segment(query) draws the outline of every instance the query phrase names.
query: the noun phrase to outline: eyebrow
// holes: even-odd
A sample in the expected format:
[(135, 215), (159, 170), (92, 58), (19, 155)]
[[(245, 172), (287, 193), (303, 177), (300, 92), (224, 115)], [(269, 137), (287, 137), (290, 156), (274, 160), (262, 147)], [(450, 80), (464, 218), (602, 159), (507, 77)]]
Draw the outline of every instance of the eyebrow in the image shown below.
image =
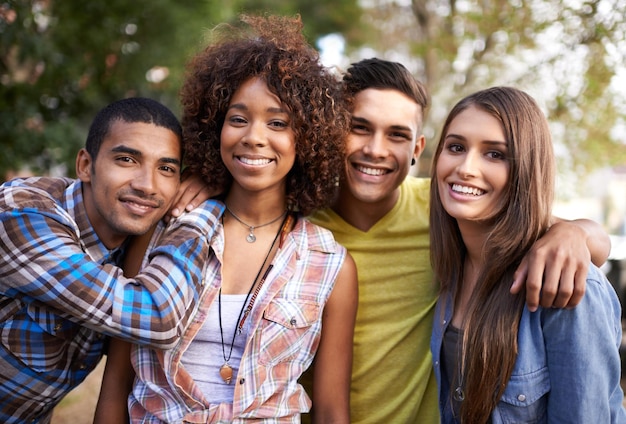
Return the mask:
[[(498, 140), (481, 140), (480, 142), (484, 144), (495, 145), (503, 145), (508, 148), (508, 144), (506, 141)], [(448, 133), (445, 137), (445, 139), (452, 138), (453, 138), (465, 141), (467, 140), (467, 138), (461, 135), (456, 134), (452, 133)]]
[[(267, 112), (276, 113), (289, 114), (289, 112), (285, 109), (278, 107), (271, 107), (266, 109)], [(247, 111), (249, 109), (248, 108), (245, 104), (241, 103), (236, 103), (229, 106), (228, 109), (234, 109)]]
[[(143, 155), (141, 151), (128, 147), (124, 145), (120, 145), (112, 148), (111, 151), (115, 153), (122, 153), (127, 154), (138, 157), (142, 157)], [(168, 164), (172, 164), (180, 166), (181, 162), (179, 159), (167, 157), (159, 158), (159, 162)]]
[[(388, 128), (398, 131), (406, 131), (412, 133), (413, 133), (413, 131), (410, 127), (401, 125), (392, 125)], [(365, 118), (356, 116), (353, 116), (352, 119), (353, 122), (361, 123), (363, 124), (372, 125), (371, 121)]]

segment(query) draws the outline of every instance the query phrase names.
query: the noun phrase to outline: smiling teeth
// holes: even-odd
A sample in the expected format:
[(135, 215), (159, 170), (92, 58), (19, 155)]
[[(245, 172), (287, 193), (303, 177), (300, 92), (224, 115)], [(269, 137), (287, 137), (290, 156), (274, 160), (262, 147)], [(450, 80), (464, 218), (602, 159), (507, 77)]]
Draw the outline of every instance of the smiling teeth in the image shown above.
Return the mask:
[(378, 176), (382, 175), (386, 173), (386, 170), (382, 169), (370, 168), (360, 166), (356, 166), (356, 169), (361, 172), (370, 175), (374, 176)]
[(131, 204), (136, 207), (144, 209), (149, 209), (149, 206), (148, 206), (141, 204), (136, 203), (131, 201), (132, 202), (128, 202)]
[(484, 191), (479, 189), (465, 186), (462, 186), (458, 184), (453, 184), (452, 186), (452, 190), (456, 192), (458, 192), (466, 194), (471, 194), (477, 196), (484, 194)]
[(246, 164), (251, 165), (266, 165), (270, 163), (272, 161), (269, 159), (252, 159), (241, 157), (240, 156), (240, 161)]

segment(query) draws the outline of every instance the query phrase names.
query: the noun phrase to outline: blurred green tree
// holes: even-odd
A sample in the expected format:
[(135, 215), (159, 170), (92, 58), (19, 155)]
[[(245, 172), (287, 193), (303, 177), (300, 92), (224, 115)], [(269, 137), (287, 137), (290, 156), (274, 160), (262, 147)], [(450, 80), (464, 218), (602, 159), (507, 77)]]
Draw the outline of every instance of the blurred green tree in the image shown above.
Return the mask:
[[(427, 139), (433, 140), (447, 111), (461, 96), (486, 86), (508, 84), (527, 90), (543, 104), (552, 123), (562, 169), (582, 175), (600, 165), (625, 164), (626, 92), (624, 77), (626, 58), (626, 0), (487, 0), (479, 2), (468, 0), (237, 0), (222, 3), (211, 0), (92, 0), (81, 3), (57, 0), (0, 0), (0, 180), (7, 171), (27, 166), (37, 173), (55, 171), (72, 175), (75, 151), (82, 145), (87, 127), (95, 112), (111, 100), (137, 94), (157, 98), (178, 112), (177, 94), (189, 55), (204, 44), (204, 32), (221, 22), (235, 22), (240, 12), (257, 13), (301, 14), (311, 43), (329, 33), (340, 33), (346, 39), (346, 53), (351, 61), (376, 55), (405, 63), (427, 84), (433, 100), (426, 127)], [(421, 171), (427, 173), (430, 153), (427, 149)]]
[[(458, 0), (369, 0), (364, 12), (373, 27), (380, 28), (381, 33), (372, 34), (367, 43), (383, 56), (395, 59), (400, 55), (409, 59), (405, 61), (420, 79), (426, 83), (433, 99), (427, 127), (428, 139), (433, 140), (447, 112), (457, 100), (470, 92), (493, 85), (513, 85), (527, 91), (539, 100), (551, 122), (561, 170), (583, 176), (599, 166), (626, 164), (626, 85), (624, 81), (626, 58), (626, 0), (486, 0), (482, 1)], [(424, 162), (428, 162), (431, 151), (427, 151)], [(428, 166), (422, 166), (421, 171), (428, 171)], [(437, 143), (426, 143), (431, 148)]]
[(313, 42), (319, 37), (330, 32), (350, 33), (359, 20), (357, 0), (321, 0), (312, 5), (305, 0), (256, 2), (251, 0), (234, 0), (230, 2), (183, 0), (92, 0), (81, 2), (63, 0), (0, 0), (0, 149), (0, 181), (10, 171), (19, 172), (23, 166), (36, 173), (54, 172), (65, 175), (74, 175), (74, 154), (82, 146), (90, 121), (98, 110), (111, 101), (128, 96), (144, 96), (157, 99), (178, 112), (178, 92), (184, 71), (184, 65), (191, 54), (202, 45), (204, 32), (220, 22), (234, 22), (240, 12), (267, 12), (289, 14), (302, 13), (306, 33)]

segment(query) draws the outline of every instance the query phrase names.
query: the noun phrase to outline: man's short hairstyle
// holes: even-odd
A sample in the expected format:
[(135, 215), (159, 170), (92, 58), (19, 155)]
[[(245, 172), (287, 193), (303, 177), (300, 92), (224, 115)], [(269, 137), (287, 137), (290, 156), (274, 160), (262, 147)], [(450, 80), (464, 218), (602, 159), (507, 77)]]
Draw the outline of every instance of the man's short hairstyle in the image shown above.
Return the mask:
[(407, 68), (397, 62), (393, 62), (375, 58), (370, 58), (351, 64), (343, 78), (344, 89), (348, 98), (352, 98), (360, 92), (367, 89), (387, 89), (396, 90), (404, 94), (415, 101), (422, 109), (423, 114), (429, 105), (429, 97), (425, 86), (414, 77)]
[(128, 98), (116, 101), (103, 108), (95, 117), (90, 127), (86, 142), (85, 148), (94, 161), (95, 160), (103, 141), (109, 132), (113, 122), (118, 121), (122, 121), (128, 123), (147, 123), (168, 129), (176, 135), (180, 143), (181, 153), (183, 148), (182, 139), (182, 129), (179, 121), (170, 109), (157, 101), (147, 98), (136, 97), (134, 98)]

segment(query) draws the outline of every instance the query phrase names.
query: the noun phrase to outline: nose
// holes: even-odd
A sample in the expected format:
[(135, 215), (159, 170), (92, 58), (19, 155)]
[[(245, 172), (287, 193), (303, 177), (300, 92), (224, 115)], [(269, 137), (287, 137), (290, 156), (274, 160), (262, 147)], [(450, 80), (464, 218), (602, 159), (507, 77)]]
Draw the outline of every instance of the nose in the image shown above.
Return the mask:
[(264, 123), (260, 122), (251, 122), (242, 140), (243, 143), (249, 146), (263, 147), (266, 143), (266, 129)]
[(477, 153), (472, 151), (468, 151), (462, 158), (457, 167), (457, 171), (459, 175), (463, 178), (467, 178), (471, 177), (476, 176), (477, 170), (478, 160)]
[(146, 195), (150, 195), (155, 194), (156, 190), (156, 171), (151, 167), (146, 166), (142, 166), (140, 170), (136, 172), (132, 181), (131, 182), (131, 187), (135, 190), (139, 191)]
[(384, 135), (379, 132), (374, 132), (371, 137), (369, 137), (367, 141), (363, 147), (363, 152), (367, 155), (374, 158), (384, 157), (386, 155), (387, 149), (386, 150)]

